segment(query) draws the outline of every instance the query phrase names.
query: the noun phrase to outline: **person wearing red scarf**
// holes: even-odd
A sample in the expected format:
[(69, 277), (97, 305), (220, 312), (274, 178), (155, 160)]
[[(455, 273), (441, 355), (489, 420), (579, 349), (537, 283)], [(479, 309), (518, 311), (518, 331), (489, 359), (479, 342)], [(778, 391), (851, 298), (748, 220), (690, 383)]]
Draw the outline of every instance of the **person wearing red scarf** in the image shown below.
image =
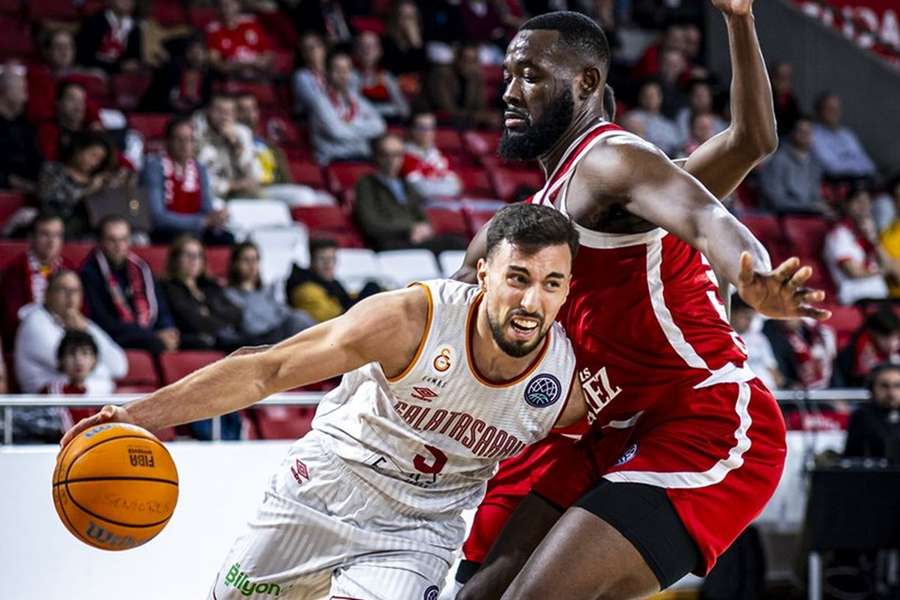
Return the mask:
[(81, 272), (90, 317), (122, 347), (148, 350), (157, 353), (167, 350), (176, 350), (179, 345), (179, 332), (174, 328), (172, 317), (158, 289), (158, 285), (147, 263), (130, 251), (131, 228), (128, 222), (120, 217), (106, 217), (98, 227), (99, 246), (86, 260)]
[(407, 118), (410, 112), (409, 105), (394, 75), (381, 67), (382, 49), (380, 38), (373, 31), (363, 31), (357, 36), (354, 46), (354, 59), (357, 70), (350, 85), (373, 105), (381, 116), (387, 119), (394, 119), (401, 120)]
[(837, 363), (842, 375), (842, 386), (862, 386), (873, 369), (880, 364), (888, 362), (893, 363), (900, 363), (900, 319), (893, 311), (890, 305), (883, 305), (867, 317), (862, 329), (855, 334), (847, 348), (842, 351)]
[(72, 264), (61, 256), (64, 239), (64, 224), (60, 217), (51, 213), (43, 213), (38, 215), (32, 223), (28, 241), (28, 249), (14, 259), (5, 269), (0, 277), (4, 292), (2, 296), (2, 324), (1, 328), (3, 339), (12, 340), (20, 320), (18, 314), (21, 308), (27, 304), (43, 302), (48, 280), (51, 275), (59, 270), (74, 268)]
[(108, 0), (107, 9), (87, 17), (82, 24), (77, 39), (78, 64), (101, 69), (111, 74), (121, 71), (135, 71), (139, 68), (142, 51), (140, 25), (134, 17), (135, 0)]

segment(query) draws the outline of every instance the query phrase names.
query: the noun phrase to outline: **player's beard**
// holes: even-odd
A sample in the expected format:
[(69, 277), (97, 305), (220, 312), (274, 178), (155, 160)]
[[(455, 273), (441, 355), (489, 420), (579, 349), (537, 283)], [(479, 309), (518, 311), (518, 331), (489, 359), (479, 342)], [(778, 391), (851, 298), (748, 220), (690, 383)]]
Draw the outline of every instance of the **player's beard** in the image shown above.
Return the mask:
[(498, 150), (499, 157), (508, 160), (534, 160), (547, 152), (556, 143), (571, 124), (574, 116), (574, 98), (570, 89), (566, 88), (547, 108), (541, 118), (533, 122), (529, 118), (524, 129), (520, 132), (512, 132), (504, 127)]
[[(503, 352), (512, 357), (519, 358), (526, 356), (536, 348), (542, 341), (547, 331), (543, 331), (544, 323), (543, 318), (538, 315), (525, 313), (518, 310), (507, 315), (506, 321), (502, 324), (497, 321), (490, 311), (487, 312), (488, 320), (494, 340)], [(534, 339), (528, 342), (519, 342), (508, 339), (504, 334), (506, 327), (514, 316), (526, 316), (540, 320), (537, 328), (539, 332)]]

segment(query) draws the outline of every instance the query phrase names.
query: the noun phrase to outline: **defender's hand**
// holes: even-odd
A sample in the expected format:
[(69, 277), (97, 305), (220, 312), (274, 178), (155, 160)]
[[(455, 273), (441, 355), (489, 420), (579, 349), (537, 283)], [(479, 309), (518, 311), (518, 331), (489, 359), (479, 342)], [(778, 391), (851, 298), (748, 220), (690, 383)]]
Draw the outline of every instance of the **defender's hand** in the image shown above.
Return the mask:
[(97, 425), (112, 422), (120, 422), (124, 423), (135, 424), (133, 419), (125, 408), (112, 405), (106, 405), (96, 414), (86, 418), (82, 419), (69, 430), (65, 434), (60, 442), (61, 449), (63, 448), (79, 434), (83, 431)]
[(789, 319), (803, 317), (809, 317), (819, 320), (829, 319), (831, 312), (818, 308), (812, 304), (822, 302), (825, 297), (824, 291), (804, 287), (805, 282), (812, 276), (812, 269), (808, 266), (801, 266), (798, 258), (791, 257), (769, 273), (761, 273), (753, 271), (753, 261), (750, 253), (744, 252), (740, 256), (741, 266), (737, 290), (743, 300), (763, 315), (773, 318)]
[(753, 0), (712, 0), (712, 5), (726, 15), (741, 16), (745, 16), (751, 14)]

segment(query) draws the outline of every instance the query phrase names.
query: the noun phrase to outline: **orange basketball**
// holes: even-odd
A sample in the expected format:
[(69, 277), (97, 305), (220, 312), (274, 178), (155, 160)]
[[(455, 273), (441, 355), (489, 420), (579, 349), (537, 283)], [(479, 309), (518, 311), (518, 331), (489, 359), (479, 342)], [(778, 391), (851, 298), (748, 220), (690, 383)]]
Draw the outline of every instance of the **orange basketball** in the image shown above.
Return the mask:
[(80, 434), (59, 454), (53, 476), (53, 497), (56, 510), (65, 527), (81, 541), (100, 549), (118, 551), (140, 546), (156, 536), (171, 518), (178, 496), (178, 478), (175, 465), (167, 449), (154, 435), (137, 426), (120, 423), (110, 423), (93, 427)]

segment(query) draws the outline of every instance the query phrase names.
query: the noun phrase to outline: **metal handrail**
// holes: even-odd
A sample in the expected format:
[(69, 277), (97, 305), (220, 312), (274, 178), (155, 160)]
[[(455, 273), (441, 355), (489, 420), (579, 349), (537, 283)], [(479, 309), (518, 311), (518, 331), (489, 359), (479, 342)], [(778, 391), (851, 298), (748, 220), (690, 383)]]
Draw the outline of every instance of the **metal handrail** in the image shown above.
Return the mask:
[[(56, 395), (13, 394), (0, 396), (0, 405), (3, 409), (3, 421), (4, 425), (3, 444), (9, 445), (13, 443), (12, 421), (14, 408), (45, 406), (58, 407), (91, 407), (109, 404), (120, 405), (142, 397), (147, 394), (112, 394), (88, 396)], [(809, 390), (777, 390), (773, 393), (780, 404), (814, 404), (841, 401), (856, 403), (867, 400), (869, 396), (868, 390), (856, 388)], [(271, 395), (256, 405), (316, 406), (325, 394), (321, 392), (288, 392)], [(219, 417), (214, 417), (212, 425), (212, 440), (221, 439), (221, 423)]]

